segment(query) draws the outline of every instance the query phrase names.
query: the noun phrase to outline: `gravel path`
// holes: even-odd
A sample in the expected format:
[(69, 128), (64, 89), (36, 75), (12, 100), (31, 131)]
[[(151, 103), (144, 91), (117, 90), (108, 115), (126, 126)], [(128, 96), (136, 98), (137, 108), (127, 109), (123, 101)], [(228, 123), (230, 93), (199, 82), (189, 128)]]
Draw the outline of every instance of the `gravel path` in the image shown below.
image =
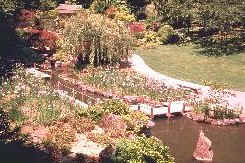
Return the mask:
[[(131, 67), (138, 72), (148, 77), (148, 78), (157, 80), (162, 81), (166, 84), (167, 87), (171, 87), (176, 88), (184, 87), (198, 90), (201, 92), (201, 96), (204, 98), (207, 97), (210, 87), (192, 83), (191, 82), (187, 82), (182, 80), (178, 80), (174, 78), (172, 78), (155, 71), (148, 66), (140, 56), (136, 55), (132, 55), (129, 59), (130, 64), (131, 62)], [(236, 96), (226, 98), (230, 106), (235, 107), (241, 107), (245, 108), (245, 92), (235, 91), (230, 91), (231, 93), (235, 95)]]

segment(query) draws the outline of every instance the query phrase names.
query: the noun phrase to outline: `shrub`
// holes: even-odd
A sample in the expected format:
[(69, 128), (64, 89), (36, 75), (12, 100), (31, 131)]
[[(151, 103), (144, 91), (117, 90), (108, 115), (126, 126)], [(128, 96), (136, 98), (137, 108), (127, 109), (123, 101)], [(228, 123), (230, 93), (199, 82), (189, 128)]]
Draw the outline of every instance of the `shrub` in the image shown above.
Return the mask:
[(134, 131), (134, 133), (138, 133), (143, 126), (147, 124), (150, 119), (147, 115), (139, 111), (133, 111), (126, 115), (123, 115), (123, 119), (126, 123), (127, 127), (127, 130), (132, 131)]
[(49, 133), (50, 133), (47, 138), (47, 141), (51, 142), (53, 144), (60, 150), (69, 150), (71, 146), (72, 142), (76, 141), (75, 140), (75, 137), (76, 131), (69, 123), (65, 123), (61, 121), (58, 121), (49, 128)]
[(36, 14), (37, 16), (36, 22), (36, 26), (41, 29), (44, 29), (48, 31), (52, 31), (58, 33), (62, 31), (64, 27), (63, 28), (62, 21), (66, 21), (66, 18), (61, 18), (56, 10), (49, 10), (47, 11), (40, 11)]
[(108, 3), (104, 0), (96, 0), (92, 3), (91, 8), (97, 13), (104, 13), (105, 10), (109, 8), (110, 4)]
[(104, 116), (105, 115), (109, 114), (109, 113), (117, 115), (125, 115), (129, 113), (129, 109), (128, 105), (124, 103), (119, 100), (109, 100), (100, 104), (98, 104), (94, 106), (89, 107), (88, 109), (76, 110), (77, 114), (82, 117), (88, 117), (92, 119), (93, 121), (97, 121), (101, 120)]
[(134, 15), (132, 14), (131, 14), (130, 10), (124, 5), (120, 5), (122, 6), (117, 7), (118, 9), (115, 15), (115, 19), (121, 21), (129, 23), (132, 22), (136, 21), (136, 19)]
[(98, 107), (97, 106), (94, 106), (90, 107), (88, 109), (82, 110), (77, 111), (77, 114), (82, 117), (87, 117), (91, 119), (92, 119), (92, 120), (97, 122), (97, 121), (101, 120), (104, 115), (104, 111)]
[(49, 10), (53, 9), (57, 6), (57, 2), (53, 0), (41, 0), (39, 9), (42, 10)]
[(115, 163), (116, 162), (128, 162), (130, 163), (135, 162), (139, 163), (142, 162), (147, 162), (168, 163), (172, 163), (174, 162), (174, 158), (170, 155), (169, 150), (167, 146), (163, 146), (155, 137), (145, 138), (147, 137), (136, 137), (136, 139), (132, 140), (124, 139), (120, 139), (116, 145), (116, 150), (112, 157)]
[(140, 33), (144, 31), (145, 29), (144, 30), (144, 25), (140, 23), (137, 23), (133, 22), (134, 23), (130, 23), (128, 26), (130, 30), (130, 32), (134, 34), (135, 33)]
[(125, 115), (129, 113), (129, 106), (125, 103), (120, 100), (108, 100), (104, 102), (97, 107), (100, 107), (105, 113), (109, 113), (117, 115)]
[(169, 25), (165, 25), (161, 27), (160, 27), (158, 31), (158, 35), (160, 38), (162, 42), (167, 42), (168, 38), (171, 34), (172, 33), (174, 32), (173, 28)]
[(55, 33), (44, 30), (36, 30), (33, 29), (29, 30), (28, 44), (34, 47), (39, 49), (40, 50), (51, 50), (49, 51), (54, 52), (56, 49), (56, 42), (58, 38), (56, 34)]

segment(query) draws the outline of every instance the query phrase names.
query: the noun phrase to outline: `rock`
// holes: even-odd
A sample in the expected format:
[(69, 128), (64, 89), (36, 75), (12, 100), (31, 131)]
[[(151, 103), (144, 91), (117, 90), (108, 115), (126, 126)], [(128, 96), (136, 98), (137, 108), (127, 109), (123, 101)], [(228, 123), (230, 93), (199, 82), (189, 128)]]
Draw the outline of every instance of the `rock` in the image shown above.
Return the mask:
[(223, 122), (221, 120), (217, 120), (217, 125), (221, 126), (222, 124), (223, 126)]
[(104, 130), (98, 126), (95, 126), (94, 130), (91, 131), (91, 133), (98, 134), (104, 134)]
[(98, 158), (100, 153), (101, 153), (102, 150), (104, 150), (104, 147), (101, 145), (93, 142), (88, 139), (87, 138), (84, 134), (80, 134), (76, 135), (76, 137), (77, 141), (73, 143), (73, 144), (70, 151), (72, 153), (78, 154), (82, 154), (90, 157), (94, 157)]
[(214, 154), (211, 148), (212, 143), (204, 134), (202, 130), (201, 129), (199, 136), (197, 144), (194, 153), (193, 151), (193, 156), (196, 160), (201, 161), (206, 161), (211, 162), (213, 160), (213, 156)]
[(45, 79), (50, 79), (51, 77), (51, 76), (45, 73), (39, 71), (33, 68), (27, 68), (26, 71), (28, 74), (31, 74), (35, 77)]

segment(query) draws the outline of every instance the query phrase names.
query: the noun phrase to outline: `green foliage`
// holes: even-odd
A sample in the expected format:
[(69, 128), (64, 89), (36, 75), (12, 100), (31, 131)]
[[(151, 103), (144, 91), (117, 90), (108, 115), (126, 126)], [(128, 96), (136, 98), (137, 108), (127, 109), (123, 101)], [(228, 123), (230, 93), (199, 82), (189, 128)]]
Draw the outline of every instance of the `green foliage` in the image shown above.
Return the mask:
[(125, 115), (129, 113), (129, 109), (128, 105), (123, 102), (119, 100), (110, 100), (103, 102), (94, 106), (89, 107), (88, 109), (76, 110), (78, 115), (82, 117), (82, 116), (91, 118), (94, 121), (98, 121), (102, 119), (104, 115), (111, 113), (117, 115)]
[(227, 91), (226, 92), (227, 86), (223, 84), (219, 84), (214, 82), (204, 81), (204, 85), (209, 86), (210, 86), (211, 91), (210, 89), (208, 93), (208, 99), (207, 97), (204, 101), (200, 101), (198, 102), (193, 99), (191, 100), (194, 100), (194, 112), (196, 112), (198, 114), (203, 114), (205, 119), (211, 118), (216, 119), (222, 119), (220, 120), (227, 119), (231, 119), (239, 117), (239, 113), (234, 110), (236, 108), (228, 108), (229, 105), (226, 99), (224, 98), (232, 97), (232, 94)]
[(24, 122), (25, 118), (23, 114), (22, 114), (20, 110), (17, 109), (19, 108), (14, 108), (16, 107), (10, 109), (8, 114), (11, 121), (16, 123), (17, 125), (18, 126), (22, 124)]
[(99, 103), (99, 107), (106, 113), (111, 113), (117, 115), (125, 115), (129, 113), (129, 106), (120, 100), (108, 100), (104, 102), (100, 104)]
[(53, 31), (58, 33), (62, 31), (63, 29), (63, 27), (60, 22), (64, 21), (60, 18), (58, 13), (54, 10), (49, 10), (47, 11), (39, 11), (36, 13), (37, 17), (36, 21), (37, 21), (36, 25), (37, 24), (39, 28), (44, 29), (49, 31)]
[(41, 10), (45, 10), (45, 11), (49, 10), (54, 9), (57, 7), (57, 1), (53, 0), (40, 0), (40, 5), (39, 9)]
[(62, 110), (62, 104), (57, 95), (54, 94), (54, 95), (49, 94), (49, 95), (42, 96), (35, 100), (38, 100), (37, 105), (37, 111), (38, 113), (36, 117), (36, 120), (39, 124), (46, 125), (44, 126), (49, 125), (54, 121), (59, 119), (61, 115)]
[(98, 14), (82, 13), (77, 16), (72, 17), (67, 24), (64, 31), (64, 39), (60, 40), (59, 45), (61, 50), (54, 56), (57, 58), (68, 58), (70, 59), (78, 55), (83, 64), (91, 64), (95, 66), (106, 64), (114, 64), (118, 63), (122, 59), (127, 57), (130, 55), (129, 50), (131, 47), (131, 38), (129, 34), (128, 30), (124, 25)]
[(31, 75), (26, 73), (23, 68), (20, 68), (15, 71), (15, 75), (11, 79), (4, 80), (2, 85), (0, 87), (1, 94), (0, 97), (0, 105), (8, 114), (11, 120), (14, 124), (19, 125), (27, 121), (34, 123), (36, 123), (47, 126), (51, 125), (55, 121), (62, 119), (63, 115), (69, 112), (73, 106), (66, 100), (62, 100), (54, 90), (53, 88), (49, 86), (44, 81), (37, 79)]
[[(201, 54), (209, 56), (217, 56), (228, 55), (241, 52), (244, 47), (243, 43), (242, 30), (238, 30), (244, 28), (243, 14), (244, 10), (245, 2), (240, 0), (219, 0), (211, 1), (189, 0), (152, 0), (158, 11), (159, 17), (162, 22), (166, 22), (176, 29), (183, 29), (182, 32), (188, 35), (194, 43), (199, 45), (203, 50)], [(172, 39), (173, 40), (178, 39), (176, 33)], [(199, 35), (196, 35), (197, 28), (199, 31)]]
[(18, 7), (18, 1), (14, 0), (0, 0), (0, 13), (3, 14), (14, 14), (16, 10)]
[(207, 103), (203, 102), (205, 103), (200, 104), (199, 108), (196, 109), (196, 112), (199, 113), (203, 114), (205, 118), (206, 119), (210, 118), (223, 120), (226, 119), (232, 119), (237, 118), (239, 114), (237, 113), (233, 110), (221, 105), (217, 105), (212, 107)]
[(129, 113), (130, 114), (124, 115), (122, 117), (125, 122), (126, 122), (128, 132), (129, 131), (133, 131), (134, 133), (138, 133), (143, 126), (147, 124), (150, 119), (147, 115), (139, 111), (133, 111)]
[(161, 27), (160, 27), (157, 33), (158, 33), (158, 35), (163, 43), (167, 43), (169, 35), (170, 35), (174, 32), (173, 28), (169, 25), (165, 25)]
[(170, 155), (169, 150), (167, 146), (163, 146), (156, 138), (152, 137), (148, 138), (144, 137), (137, 137), (133, 140), (124, 139), (120, 139), (116, 145), (116, 150), (113, 156), (113, 158), (114, 162), (137, 163), (145, 163), (143, 162), (150, 163), (154, 162), (161, 163), (172, 163), (174, 162), (174, 158)]
[(106, 2), (108, 1), (102, 0), (95, 0), (92, 4), (92, 6), (91, 6), (96, 13), (104, 13), (104, 12), (108, 7), (109, 9), (110, 4), (108, 3)]

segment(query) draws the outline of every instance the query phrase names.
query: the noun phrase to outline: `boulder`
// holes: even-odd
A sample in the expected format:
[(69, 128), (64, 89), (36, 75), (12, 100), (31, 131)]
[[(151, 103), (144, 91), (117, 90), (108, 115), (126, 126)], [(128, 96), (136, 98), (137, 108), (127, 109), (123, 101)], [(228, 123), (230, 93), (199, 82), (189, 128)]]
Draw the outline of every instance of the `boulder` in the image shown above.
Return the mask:
[(212, 162), (214, 153), (213, 152), (211, 148), (212, 142), (205, 136), (203, 131), (201, 129), (199, 136), (195, 150), (193, 153), (193, 157), (197, 160), (199, 161)]

